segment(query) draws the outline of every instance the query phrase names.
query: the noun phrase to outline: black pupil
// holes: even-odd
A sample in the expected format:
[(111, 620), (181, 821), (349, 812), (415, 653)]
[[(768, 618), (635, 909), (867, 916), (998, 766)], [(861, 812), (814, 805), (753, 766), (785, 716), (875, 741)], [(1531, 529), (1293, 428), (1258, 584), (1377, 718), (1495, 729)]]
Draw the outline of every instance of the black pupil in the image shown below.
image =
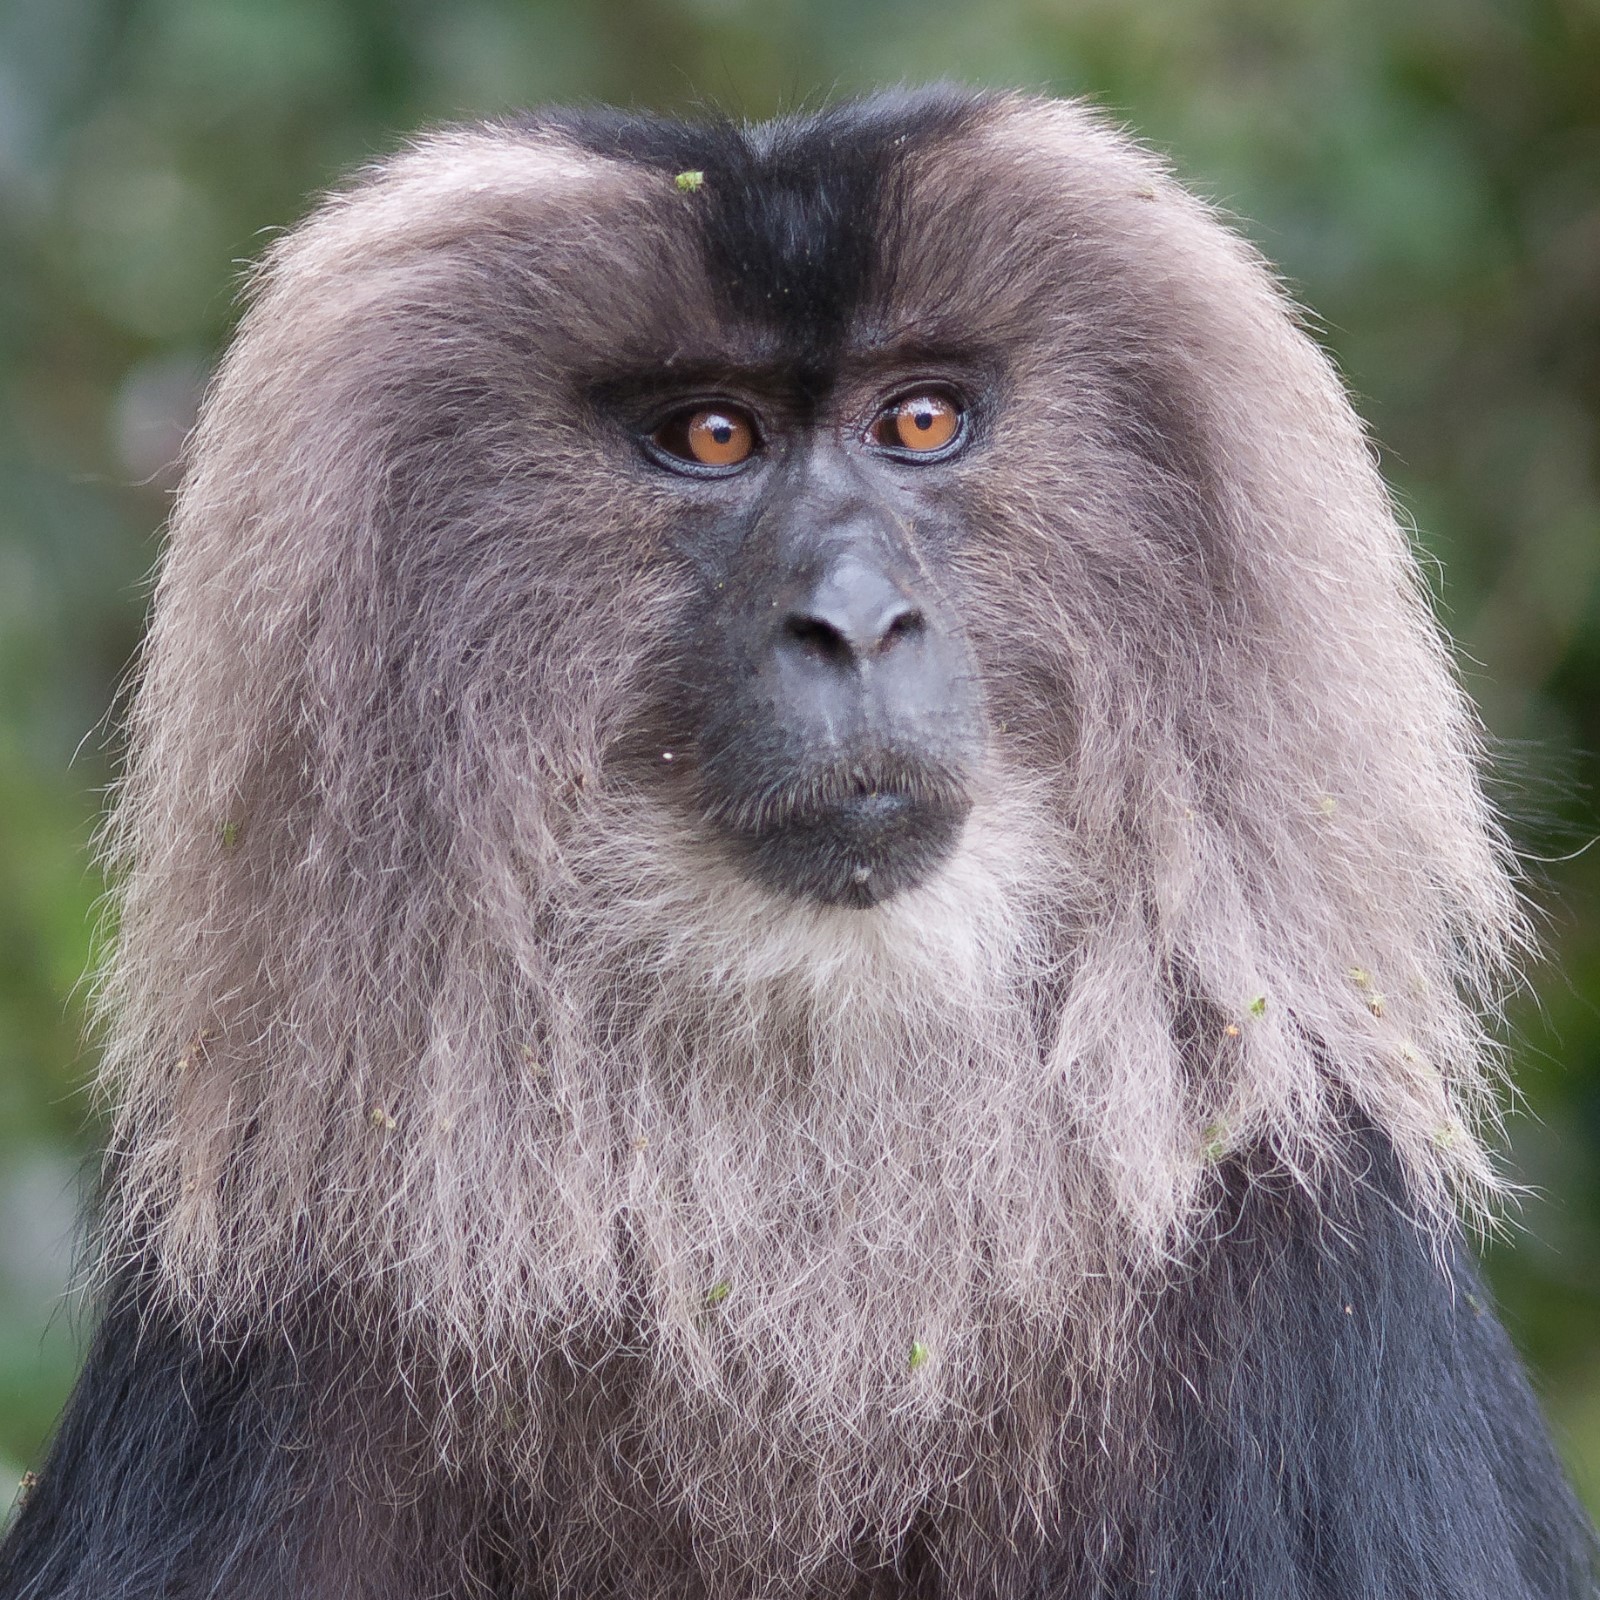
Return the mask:
[(925, 432), (932, 426), (934, 419), (934, 412), (930, 406), (914, 410), (912, 419), (915, 427)]
[(710, 425), (710, 431), (715, 442), (721, 445), (725, 445), (731, 441), (733, 431), (732, 424), (725, 419), (716, 419)]

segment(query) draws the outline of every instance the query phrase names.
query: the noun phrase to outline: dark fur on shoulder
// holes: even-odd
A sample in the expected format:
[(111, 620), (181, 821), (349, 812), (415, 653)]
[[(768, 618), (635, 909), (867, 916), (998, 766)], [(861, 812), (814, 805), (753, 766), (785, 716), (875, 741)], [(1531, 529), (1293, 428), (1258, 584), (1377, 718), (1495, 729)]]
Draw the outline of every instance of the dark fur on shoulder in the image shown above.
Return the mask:
[[(1258, 257), (1136, 145), (1076, 105), (936, 90), (746, 129), (586, 112), (438, 133), (337, 193), (269, 253), (199, 424), (165, 559), (108, 840), (121, 921), (101, 990), (114, 1130), (98, 1217), (104, 1320), (50, 1457), (0, 1556), (3, 1600), (145, 1596), (707, 1600), (826, 1596), (1575, 1600), (1594, 1591), (1593, 1544), (1460, 1241), (1496, 1198), (1494, 1007), (1525, 936), (1504, 844), (1478, 784), (1479, 735), (1347, 397)], [(863, 908), (781, 893), (744, 869), (701, 803), (682, 686), (714, 702), (698, 642), (728, 521), (710, 480), (663, 472), (647, 448), (663, 400), (763, 393), (797, 439), (861, 438), (874, 404), (933, 372), (971, 394), (969, 445), (938, 468), (942, 499), (888, 498), (927, 595), (959, 623), (982, 751), (959, 777), (965, 824), (935, 871)]]

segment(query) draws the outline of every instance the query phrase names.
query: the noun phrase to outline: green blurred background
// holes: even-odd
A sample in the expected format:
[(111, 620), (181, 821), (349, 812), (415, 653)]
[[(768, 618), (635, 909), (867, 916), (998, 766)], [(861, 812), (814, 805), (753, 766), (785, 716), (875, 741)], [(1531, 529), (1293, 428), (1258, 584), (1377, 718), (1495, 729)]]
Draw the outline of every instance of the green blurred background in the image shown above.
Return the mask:
[(1600, 1507), (1600, 853), (1595, 847), (1600, 712), (1600, 0), (594, 0), (586, 5), (500, 0), (0, 0), (0, 1486), (33, 1459), (71, 1380), (80, 1332), (61, 1295), (72, 1265), (72, 1215), (97, 1136), (82, 1025), (98, 880), (89, 851), (95, 816), (115, 762), (109, 711), (137, 638), (177, 452), (206, 372), (231, 324), (242, 266), (332, 178), (425, 123), (577, 98), (761, 116), (884, 83), (942, 77), (1092, 96), (1170, 154), (1184, 178), (1238, 216), (1314, 311), (1384, 451), (1386, 470), (1435, 567), (1439, 602), (1498, 745), (1499, 796), (1524, 851), (1552, 958), (1515, 1012), (1511, 1046), (1522, 1097), (1511, 1130), (1511, 1164), (1531, 1193), (1489, 1261), (1513, 1333), (1529, 1357), (1585, 1494)]

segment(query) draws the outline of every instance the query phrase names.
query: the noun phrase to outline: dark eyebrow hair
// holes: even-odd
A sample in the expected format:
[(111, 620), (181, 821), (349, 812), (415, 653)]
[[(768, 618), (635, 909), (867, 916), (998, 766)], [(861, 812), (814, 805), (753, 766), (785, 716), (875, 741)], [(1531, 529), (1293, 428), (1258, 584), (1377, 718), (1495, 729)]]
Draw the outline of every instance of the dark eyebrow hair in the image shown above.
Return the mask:
[(881, 277), (882, 212), (902, 157), (964, 130), (987, 108), (989, 97), (941, 85), (929, 89), (885, 94), (806, 117), (745, 126), (724, 118), (696, 125), (669, 118), (601, 110), (557, 111), (526, 120), (533, 128), (554, 130), (586, 150), (671, 173), (698, 172), (701, 181), (681, 197), (698, 218), (703, 255), (714, 290), (738, 318), (773, 330), (793, 369), (826, 386), (855, 315)]

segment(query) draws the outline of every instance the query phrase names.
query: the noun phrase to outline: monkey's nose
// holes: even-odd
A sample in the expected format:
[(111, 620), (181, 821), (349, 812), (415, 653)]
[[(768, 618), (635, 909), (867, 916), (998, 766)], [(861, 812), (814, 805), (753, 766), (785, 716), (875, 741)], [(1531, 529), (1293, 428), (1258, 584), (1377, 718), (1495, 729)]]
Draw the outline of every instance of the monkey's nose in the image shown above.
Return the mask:
[(927, 627), (923, 611), (888, 575), (853, 558), (831, 564), (806, 597), (786, 613), (781, 624), (779, 648), (795, 651), (805, 658), (847, 671), (921, 636)]

